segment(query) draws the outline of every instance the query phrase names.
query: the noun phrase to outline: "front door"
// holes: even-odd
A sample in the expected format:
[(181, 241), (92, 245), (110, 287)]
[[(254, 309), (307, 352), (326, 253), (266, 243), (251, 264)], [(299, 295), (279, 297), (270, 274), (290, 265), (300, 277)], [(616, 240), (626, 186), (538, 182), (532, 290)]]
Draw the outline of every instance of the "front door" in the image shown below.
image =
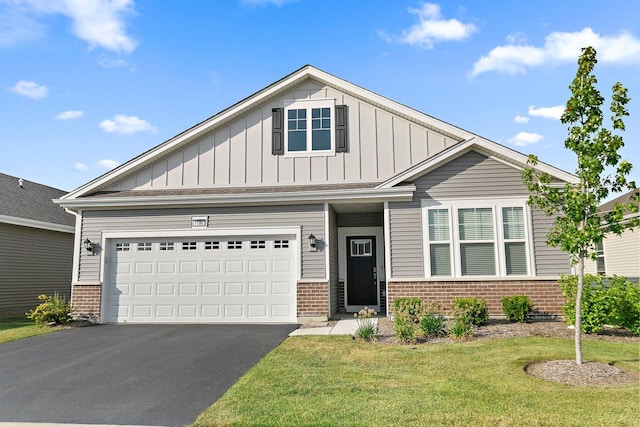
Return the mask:
[(349, 311), (358, 311), (364, 307), (375, 308), (379, 307), (378, 298), (377, 271), (376, 258), (376, 240), (375, 236), (364, 236), (360, 237), (352, 236), (347, 238), (346, 242), (347, 262), (346, 305)]

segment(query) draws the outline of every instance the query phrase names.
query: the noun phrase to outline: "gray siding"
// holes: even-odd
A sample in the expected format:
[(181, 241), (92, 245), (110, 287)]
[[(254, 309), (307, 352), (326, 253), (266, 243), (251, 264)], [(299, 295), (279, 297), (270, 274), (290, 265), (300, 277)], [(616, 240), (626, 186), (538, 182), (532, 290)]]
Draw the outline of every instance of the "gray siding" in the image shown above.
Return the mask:
[(330, 297), (329, 306), (329, 314), (332, 315), (338, 310), (339, 303), (338, 296), (338, 280), (339, 282), (338, 273), (338, 237), (336, 213), (333, 207), (329, 206), (329, 228), (328, 232), (329, 238), (329, 260), (330, 268), (329, 299)]
[(415, 181), (418, 197), (422, 198), (443, 199), (472, 198), (485, 198), (509, 196), (525, 196), (529, 194), (527, 189), (523, 184), (520, 171), (514, 168), (474, 151), (470, 151), (435, 170), (419, 178)]
[(603, 243), (604, 247), (605, 267), (607, 275), (612, 275), (614, 274), (636, 279), (640, 276), (640, 231), (636, 229), (634, 230), (626, 230), (619, 236), (612, 233), (608, 233), (605, 238)]
[(539, 276), (557, 276), (570, 273), (570, 258), (558, 248), (549, 247), (546, 243), (547, 235), (553, 224), (554, 218), (545, 215), (543, 211), (533, 208), (532, 213), (533, 221), (534, 248), (536, 268), (536, 274)]
[(37, 295), (44, 294), (51, 295), (55, 292), (65, 296), (69, 301), (71, 288), (73, 248), (74, 238), (72, 234), (6, 224), (0, 224), (0, 315), (15, 314), (23, 314), (40, 303), (37, 299)]
[[(424, 277), (422, 249), (421, 199), (447, 200), (458, 199), (476, 199), (500, 197), (526, 197), (529, 193), (522, 181), (520, 171), (477, 152), (471, 151), (417, 179), (415, 183), (417, 189), (413, 203), (390, 203), (391, 260), (392, 278), (413, 277)], [(546, 246), (546, 234), (552, 221), (539, 211), (534, 211), (532, 221), (536, 271), (538, 276), (555, 276), (569, 272), (569, 257), (557, 249)]]
[(382, 211), (380, 212), (347, 213), (337, 213), (337, 227), (376, 227), (383, 226), (384, 220), (384, 215)]
[(391, 274), (391, 278), (415, 278), (424, 277), (423, 241), (421, 221), (421, 207), (419, 199), (411, 202), (393, 203), (389, 203), (390, 234)]
[[(323, 251), (309, 251), (307, 237), (310, 233), (320, 237), (324, 235), (324, 225), (323, 204), (298, 206), (291, 205), (281, 206), (211, 208), (135, 210), (83, 211), (82, 240), (87, 238), (95, 242), (100, 242), (103, 232), (116, 231), (191, 230), (191, 217), (209, 215), (209, 228), (293, 226), (302, 226), (301, 239), (302, 279), (325, 279), (325, 256)], [(98, 281), (100, 276), (100, 257), (82, 250), (80, 260), (79, 281)]]
[[(459, 142), (413, 121), (389, 113), (381, 108), (313, 80), (308, 80), (298, 86), (279, 94), (266, 102), (220, 126), (190, 143), (181, 147), (125, 177), (104, 190), (160, 189), (172, 188), (260, 186), (313, 184), (371, 181), (382, 181)], [(272, 156), (271, 146), (272, 108), (283, 106), (285, 101), (295, 99), (334, 99), (336, 104), (344, 104), (349, 106), (349, 142), (347, 152), (333, 155), (305, 157)]]

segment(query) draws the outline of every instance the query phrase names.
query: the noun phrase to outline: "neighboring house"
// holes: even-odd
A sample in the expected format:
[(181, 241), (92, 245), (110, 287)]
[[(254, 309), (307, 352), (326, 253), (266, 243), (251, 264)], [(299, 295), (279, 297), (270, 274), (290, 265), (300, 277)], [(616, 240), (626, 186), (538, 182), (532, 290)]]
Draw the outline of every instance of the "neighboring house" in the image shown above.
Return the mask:
[(51, 295), (56, 292), (70, 299), (72, 268), (74, 237), (74, 216), (52, 202), (67, 192), (0, 173), (0, 315), (23, 314), (40, 303), (36, 297), (41, 294)]
[[(640, 277), (640, 230), (636, 229), (630, 230), (626, 230), (619, 236), (610, 232), (607, 233), (604, 240), (597, 246), (598, 257), (596, 262), (588, 261), (585, 265), (585, 271), (589, 273), (624, 276), (633, 281), (638, 281)], [(599, 212), (604, 213), (610, 211), (616, 203), (631, 203), (631, 198), (633, 190), (601, 205), (598, 209)], [(625, 220), (640, 216), (640, 212), (637, 211), (624, 215)]]
[[(72, 288), (76, 313), (95, 316), (102, 322), (293, 322), (307, 318), (326, 318), (341, 310), (352, 312), (367, 306), (385, 312), (399, 296), (418, 296), (449, 308), (453, 296), (486, 297), (492, 315), (501, 314), (501, 296), (527, 293), (536, 305), (539, 314), (561, 314), (562, 297), (557, 284), (558, 275), (571, 271), (568, 257), (544, 243), (552, 220), (526, 204), (528, 193), (520, 176), (528, 158), (521, 154), (309, 66), (304, 67), (55, 201), (78, 214), (76, 245), (89, 239), (93, 249), (76, 252)], [(537, 168), (549, 173), (558, 184), (576, 181), (575, 176), (541, 162)]]

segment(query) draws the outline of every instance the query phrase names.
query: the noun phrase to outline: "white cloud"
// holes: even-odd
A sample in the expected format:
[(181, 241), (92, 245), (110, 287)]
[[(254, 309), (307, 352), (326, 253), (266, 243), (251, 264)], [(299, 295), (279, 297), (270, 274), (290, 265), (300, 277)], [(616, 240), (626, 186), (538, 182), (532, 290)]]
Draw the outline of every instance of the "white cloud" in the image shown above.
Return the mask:
[(120, 165), (120, 163), (113, 160), (107, 159), (102, 159), (95, 163), (95, 166), (101, 169), (107, 169), (109, 170), (114, 168)]
[(148, 132), (155, 133), (157, 132), (157, 128), (148, 122), (136, 116), (117, 115), (110, 119), (106, 119), (99, 123), (99, 126), (105, 131), (109, 133), (128, 134), (133, 134), (139, 132)]
[(79, 171), (84, 171), (88, 170), (88, 166), (86, 164), (78, 162), (77, 161), (74, 165), (74, 169), (78, 170)]
[[(13, 19), (17, 19), (27, 23), (31, 35), (44, 32), (36, 20), (40, 15), (53, 14), (68, 16), (72, 22), (72, 31), (76, 37), (88, 43), (90, 48), (98, 47), (118, 53), (130, 53), (135, 50), (137, 43), (126, 31), (125, 17), (134, 13), (133, 0), (16, 0), (11, 4), (14, 6)], [(10, 25), (0, 25), (0, 40), (10, 37), (15, 41), (19, 35), (16, 24), (11, 23)]]
[(46, 97), (48, 94), (48, 90), (47, 86), (39, 84), (33, 81), (21, 80), (9, 90), (19, 95), (28, 97), (34, 99), (40, 99)]
[(105, 68), (111, 68), (126, 67), (129, 65), (128, 62), (121, 58), (112, 58), (102, 55), (101, 54), (99, 61), (98, 60), (99, 65), (100, 65)]
[(400, 43), (429, 49), (433, 48), (436, 42), (445, 41), (454, 41), (463, 40), (469, 36), (478, 29), (474, 24), (468, 23), (464, 23), (456, 19), (447, 19), (443, 18), (440, 12), (440, 6), (432, 3), (420, 3), (420, 8), (408, 8), (408, 12), (418, 16), (418, 23), (402, 31), (400, 36), (390, 36), (383, 32), (378, 33), (389, 42), (394, 41)]
[(62, 112), (55, 116), (55, 119), (60, 120), (67, 120), (76, 119), (81, 117), (84, 115), (83, 111), (77, 110), (70, 110)]
[(559, 63), (576, 62), (581, 52), (581, 48), (592, 46), (597, 50), (599, 62), (606, 64), (640, 64), (640, 39), (629, 33), (624, 31), (614, 36), (600, 35), (587, 26), (582, 31), (570, 33), (564, 32), (555, 32), (548, 35), (542, 47), (522, 44), (513, 44), (522, 37), (507, 37), (511, 44), (496, 47), (474, 63), (471, 75), (477, 75), (485, 72), (494, 71), (512, 74), (523, 73), (529, 68)]
[(543, 107), (537, 108), (534, 106), (529, 106), (528, 111), (528, 115), (535, 117), (540, 117), (550, 119), (559, 120), (565, 110), (565, 106), (561, 105), (550, 107)]
[(529, 118), (525, 116), (516, 115), (514, 119), (515, 122), (520, 124), (524, 124), (529, 122)]
[(544, 138), (542, 135), (536, 133), (524, 132), (520, 132), (510, 139), (509, 138), (509, 142), (516, 146), (521, 146), (519, 147), (535, 144)]

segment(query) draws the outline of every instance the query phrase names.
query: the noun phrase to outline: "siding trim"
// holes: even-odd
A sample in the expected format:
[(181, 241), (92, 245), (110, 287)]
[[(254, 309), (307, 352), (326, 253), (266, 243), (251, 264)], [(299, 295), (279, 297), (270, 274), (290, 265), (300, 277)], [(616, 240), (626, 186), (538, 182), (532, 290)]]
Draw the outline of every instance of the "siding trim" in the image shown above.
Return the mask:
[(13, 225), (47, 230), (68, 233), (74, 233), (74, 227), (65, 225), (29, 219), (10, 216), (4, 215), (0, 215), (0, 223), (5, 223)]

